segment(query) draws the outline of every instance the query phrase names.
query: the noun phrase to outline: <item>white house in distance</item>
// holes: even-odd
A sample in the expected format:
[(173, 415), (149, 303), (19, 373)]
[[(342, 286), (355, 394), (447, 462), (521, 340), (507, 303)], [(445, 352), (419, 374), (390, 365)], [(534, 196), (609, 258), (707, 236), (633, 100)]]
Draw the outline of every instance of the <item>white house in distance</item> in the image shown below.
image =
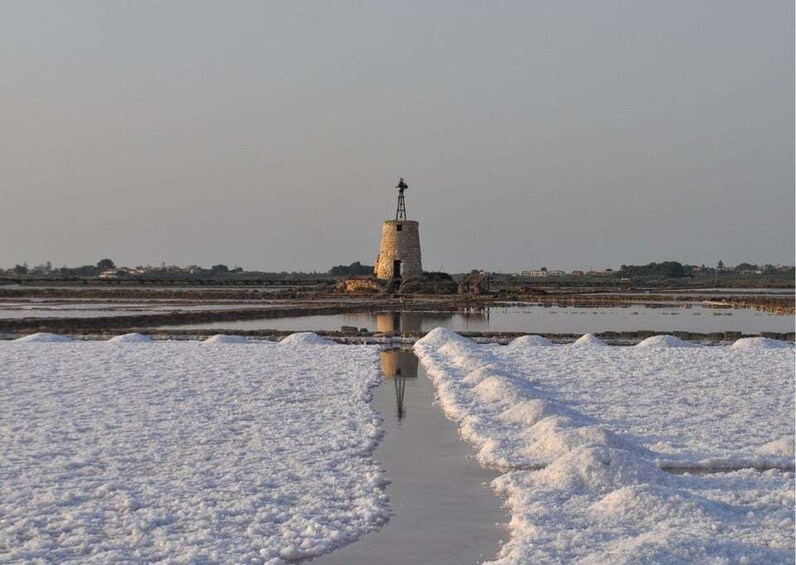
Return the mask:
[(526, 270), (521, 272), (521, 275), (525, 277), (536, 278), (541, 278), (560, 277), (565, 276), (566, 273), (562, 270), (549, 270), (543, 267), (542, 269), (536, 270)]

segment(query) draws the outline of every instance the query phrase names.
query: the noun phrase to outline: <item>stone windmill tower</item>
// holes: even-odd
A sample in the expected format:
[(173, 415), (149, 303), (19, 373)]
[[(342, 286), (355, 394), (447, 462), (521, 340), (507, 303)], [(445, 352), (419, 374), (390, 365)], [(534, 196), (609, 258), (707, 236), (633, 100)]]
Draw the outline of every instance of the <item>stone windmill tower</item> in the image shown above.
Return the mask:
[(379, 256), (376, 261), (374, 269), (374, 274), (377, 279), (384, 280), (422, 278), (421, 252), (419, 234), (419, 225), (417, 221), (406, 220), (406, 209), (404, 193), (408, 186), (402, 177), (396, 186), (399, 190), (398, 203), (395, 220), (390, 220), (383, 222)]

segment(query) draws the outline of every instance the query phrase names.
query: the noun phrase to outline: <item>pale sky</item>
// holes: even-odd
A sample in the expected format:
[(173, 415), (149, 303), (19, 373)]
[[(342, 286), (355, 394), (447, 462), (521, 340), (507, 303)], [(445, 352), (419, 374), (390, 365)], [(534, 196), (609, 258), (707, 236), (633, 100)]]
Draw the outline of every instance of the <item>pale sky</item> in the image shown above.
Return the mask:
[(604, 1), (384, 2), (10, 1), (0, 3), (0, 268), (20, 263), (91, 264), (106, 256), (121, 264), (225, 264), (265, 270), (320, 270), (355, 261), (372, 264), (377, 253), (381, 221), (394, 217), (397, 177), (406, 177), (408, 217), (419, 221), (425, 269), (456, 272), (477, 268), (510, 272), (531, 268), (598, 268), (673, 259), (695, 264), (794, 263), (794, 5), (792, 0), (730, 1)]

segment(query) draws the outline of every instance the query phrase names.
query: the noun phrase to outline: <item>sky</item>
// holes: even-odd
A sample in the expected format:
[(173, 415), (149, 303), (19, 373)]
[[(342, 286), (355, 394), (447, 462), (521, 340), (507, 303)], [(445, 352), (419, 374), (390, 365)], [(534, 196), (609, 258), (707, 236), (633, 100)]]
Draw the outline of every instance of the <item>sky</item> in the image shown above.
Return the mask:
[(419, 221), (424, 269), (457, 272), (473, 269), (512, 272), (533, 268), (600, 268), (667, 260), (696, 264), (794, 263), (794, 3), (780, 0), (474, 1), (249, 2), (163, 1), (113, 2), (8, 0), (0, 6), (0, 267), (51, 261), (54, 266), (92, 264), (107, 256), (120, 265), (227, 265), (267, 271), (320, 271), (356, 261), (372, 265), (378, 252), (381, 221), (395, 217), (397, 178), (405, 177), (408, 218)]

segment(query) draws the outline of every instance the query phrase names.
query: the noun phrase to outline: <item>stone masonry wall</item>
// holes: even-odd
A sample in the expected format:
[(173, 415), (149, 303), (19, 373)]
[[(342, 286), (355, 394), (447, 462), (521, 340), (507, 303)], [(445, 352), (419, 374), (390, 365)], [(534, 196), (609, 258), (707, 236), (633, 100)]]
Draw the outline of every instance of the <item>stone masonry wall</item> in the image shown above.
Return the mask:
[[(401, 220), (395, 221), (383, 221), (380, 252), (374, 267), (376, 278), (384, 280), (393, 278), (393, 261), (397, 259), (402, 261), (402, 271), (401, 276), (405, 279), (422, 277), (421, 252), (419, 234), (419, 225), (417, 221)], [(401, 231), (397, 230), (400, 225)]]

